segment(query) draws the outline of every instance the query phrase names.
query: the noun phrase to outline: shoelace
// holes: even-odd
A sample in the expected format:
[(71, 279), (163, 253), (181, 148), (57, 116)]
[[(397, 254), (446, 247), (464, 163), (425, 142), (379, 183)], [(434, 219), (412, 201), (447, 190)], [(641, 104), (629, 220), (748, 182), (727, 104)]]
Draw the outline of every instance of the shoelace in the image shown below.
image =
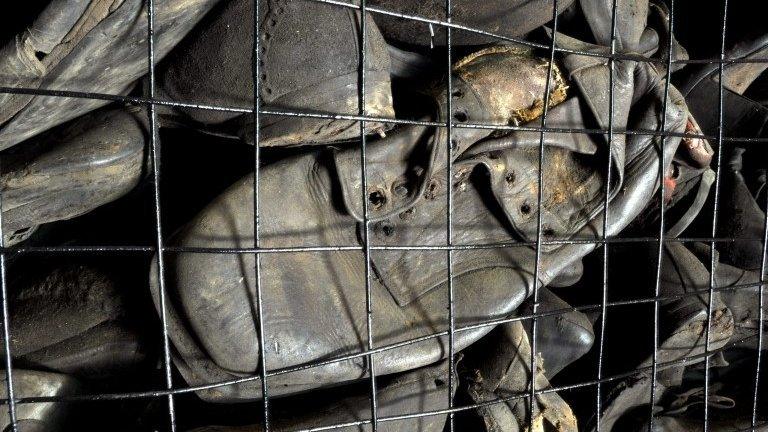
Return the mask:
[[(663, 411), (663, 415), (676, 415), (681, 414), (688, 410), (690, 407), (704, 403), (704, 386), (696, 387), (682, 393), (678, 394), (676, 399), (669, 404), (669, 408)], [(722, 389), (722, 383), (717, 383), (712, 385), (708, 399), (708, 406), (720, 409), (730, 409), (736, 406), (735, 400), (729, 397), (715, 394)]]

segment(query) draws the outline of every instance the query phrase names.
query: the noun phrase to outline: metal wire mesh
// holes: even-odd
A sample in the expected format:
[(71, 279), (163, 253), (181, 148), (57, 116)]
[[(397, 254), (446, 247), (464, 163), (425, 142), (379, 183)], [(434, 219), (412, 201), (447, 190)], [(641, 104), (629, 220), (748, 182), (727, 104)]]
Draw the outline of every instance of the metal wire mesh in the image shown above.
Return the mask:
[[(175, 432), (177, 415), (173, 396), (260, 380), (263, 397), (264, 430), (271, 431), (269, 379), (273, 377), (354, 359), (365, 359), (370, 383), (370, 419), (306, 429), (301, 431), (331, 430), (348, 426), (369, 425), (375, 432), (379, 424), (398, 420), (448, 414), (448, 430), (454, 431), (454, 414), (516, 399), (525, 399), (529, 406), (530, 423), (537, 409), (534, 402), (536, 395), (590, 387), (596, 388), (595, 410), (598, 431), (603, 400), (603, 385), (649, 370), (653, 381), (650, 395), (649, 423), (653, 428), (656, 381), (659, 367), (684, 364), (694, 358), (703, 358), (705, 363), (704, 430), (708, 430), (710, 421), (707, 400), (709, 396), (711, 355), (719, 350), (710, 350), (710, 329), (713, 310), (709, 300), (705, 353), (669, 362), (659, 362), (659, 303), (664, 300), (707, 294), (710, 300), (714, 293), (759, 287), (759, 322), (763, 322), (763, 308), (768, 220), (764, 224), (763, 247), (759, 283), (739, 284), (727, 287), (718, 287), (712, 270), (708, 288), (677, 295), (660, 295), (663, 247), (666, 242), (707, 242), (710, 246), (710, 268), (715, 268), (715, 243), (739, 241), (739, 238), (717, 238), (717, 230), (723, 143), (738, 141), (744, 143), (764, 143), (768, 138), (723, 136), (723, 70), (727, 65), (746, 62), (761, 63), (768, 59), (726, 58), (726, 41), (728, 1), (723, 0), (719, 58), (682, 60), (673, 58), (671, 37), (667, 42), (667, 59), (660, 60), (616, 51), (616, 0), (613, 4), (610, 54), (567, 49), (556, 46), (559, 9), (555, 0), (551, 25), (553, 37), (550, 44), (535, 43), (453, 23), (451, 0), (445, 0), (445, 20), (427, 19), (367, 5), (365, 0), (350, 3), (339, 0), (310, 0), (335, 7), (359, 10), (360, 15), (379, 14), (445, 28), (447, 112), (452, 112), (452, 31), (460, 31), (483, 35), (501, 41), (548, 51), (549, 60), (540, 127), (481, 123), (455, 123), (449, 114), (444, 121), (420, 121), (369, 116), (366, 110), (366, 19), (361, 20), (359, 48), (358, 115), (263, 109), (260, 94), (260, 38), (258, 32), (260, 1), (254, 0), (253, 106), (215, 106), (164, 100), (155, 96), (154, 0), (146, 0), (148, 86), (143, 97), (32, 88), (0, 87), (0, 93), (95, 99), (146, 106), (150, 125), (149, 141), (154, 205), (155, 241), (153, 246), (26, 246), (7, 248), (3, 245), (2, 216), (0, 211), (0, 297), (2, 309), (4, 367), (7, 383), (7, 397), (0, 401), (6, 405), (15, 432), (18, 405), (40, 402), (121, 400), (158, 398), (167, 400), (167, 428)], [(485, 244), (457, 244), (453, 242), (453, 188), (447, 188), (446, 243), (440, 246), (424, 245), (377, 246), (371, 244), (367, 189), (366, 122), (384, 122), (445, 128), (449, 143), (455, 128), (531, 131), (540, 133), (538, 185), (544, 184), (545, 134), (576, 134), (605, 135), (611, 143), (616, 135), (646, 135), (658, 138), (661, 149), (667, 137), (704, 138), (716, 143), (714, 197), (711, 238), (665, 237), (665, 185), (663, 168), (658, 172), (660, 221), (657, 235), (631, 238), (607, 236), (593, 240), (543, 238), (542, 232), (542, 212), (538, 212), (536, 240)], [(366, 350), (297, 366), (268, 370), (264, 337), (259, 340), (260, 374), (192, 387), (173, 381), (165, 298), (165, 256), (172, 253), (254, 254), (256, 281), (253, 297), (258, 314), (258, 334), (269, 333), (263, 319), (260, 259), (263, 254), (320, 253), (360, 250), (365, 259), (365, 282), (367, 327)], [(70, 255), (116, 253), (156, 254), (159, 289), (164, 387), (151, 391), (87, 394), (58, 397), (17, 397), (14, 388), (12, 354), (9, 339), (9, 319), (6, 273), (6, 255)], [(261, 156), (259, 133), (262, 116), (306, 117), (359, 121), (364, 221), (361, 245), (281, 247), (261, 248), (259, 210), (262, 205), (259, 194)], [(230, 248), (210, 248), (167, 246), (164, 241), (160, 190), (161, 172), (160, 162), (161, 144), (158, 133), (157, 106), (165, 106), (248, 114), (253, 115), (255, 140), (254, 179), (254, 247)], [(511, 322), (531, 321), (531, 370), (537, 370), (537, 320), (574, 311), (600, 311), (596, 378), (573, 384), (542, 389), (530, 384), (529, 391), (483, 403), (455, 406), (453, 401), (455, 358), (454, 336), (459, 333)], [(666, 118), (662, 116), (660, 130), (631, 130), (614, 128), (614, 63), (618, 60), (656, 63), (667, 68), (662, 113), (667, 111), (672, 65), (677, 64), (717, 64), (719, 77), (718, 131), (715, 136), (667, 131)], [(448, 295), (446, 300), (449, 329), (398, 343), (376, 346), (373, 339), (373, 317), (376, 313), (371, 296), (371, 252), (380, 250), (425, 250), (445, 252), (448, 271)], [(481, 320), (473, 324), (458, 326), (454, 319), (453, 256), (454, 251), (514, 247), (534, 247), (536, 251), (532, 313), (508, 318)], [(448, 338), (449, 392), (447, 409), (381, 417), (378, 412), (375, 354), (435, 338)], [(610, 70), (608, 129), (555, 128), (546, 126), (554, 61), (558, 52), (605, 58)], [(586, 244), (602, 246), (602, 298), (600, 303), (539, 312), (540, 258), (543, 245)], [(608, 308), (640, 304), (653, 304), (653, 364), (618, 374), (605, 376), (603, 362)], [(654, 296), (640, 299), (609, 301), (609, 248), (617, 244), (654, 243), (658, 244)], [(751, 427), (742, 430), (754, 430), (764, 424), (758, 422), (758, 393), (764, 332), (759, 330), (749, 338), (757, 340), (757, 356), (751, 412)], [(453, 149), (448, 145), (446, 179), (450, 185), (453, 165)], [(608, 195), (606, 191), (604, 199), (603, 234), (608, 232)], [(675, 1), (670, 0), (669, 34), (674, 33)], [(611, 183), (611, 157), (606, 157), (605, 191)], [(537, 201), (541, 209), (543, 188), (539, 187)], [(659, 152), (661, 159), (660, 167), (665, 166), (663, 152)], [(730, 341), (726, 348), (738, 344), (742, 341)]]

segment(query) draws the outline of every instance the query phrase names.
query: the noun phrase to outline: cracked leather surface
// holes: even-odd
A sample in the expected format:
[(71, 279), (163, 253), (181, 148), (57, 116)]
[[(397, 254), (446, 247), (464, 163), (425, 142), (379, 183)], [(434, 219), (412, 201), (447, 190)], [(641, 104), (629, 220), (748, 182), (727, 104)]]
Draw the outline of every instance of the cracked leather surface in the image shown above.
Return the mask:
[[(131, 89), (135, 81), (147, 72), (147, 13), (145, 3), (140, 1), (108, 0), (94, 0), (90, 2), (68, 0), (59, 2), (52, 2), (34, 25), (0, 49), (0, 86), (124, 95)], [(13, 146), (37, 134), (109, 103), (107, 100), (43, 96), (1, 94), (0, 99), (0, 150)], [(157, 0), (154, 5), (155, 59), (160, 61), (176, 44), (218, 0)], [(50, 35), (40, 39), (40, 34)], [(39, 52), (45, 55), (41, 61)]]

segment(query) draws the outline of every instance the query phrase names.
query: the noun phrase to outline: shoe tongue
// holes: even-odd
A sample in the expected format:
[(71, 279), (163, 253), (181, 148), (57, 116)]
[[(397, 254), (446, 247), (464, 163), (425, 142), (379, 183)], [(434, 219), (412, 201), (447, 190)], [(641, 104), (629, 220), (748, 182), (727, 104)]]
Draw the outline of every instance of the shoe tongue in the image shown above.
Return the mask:
[[(571, 134), (549, 133), (544, 135), (544, 187), (542, 193), (542, 233), (547, 237), (568, 238), (582, 228), (602, 209), (603, 167), (602, 157), (594, 156), (599, 148), (588, 134)], [(508, 135), (478, 143), (466, 152), (461, 161), (484, 165), (488, 171), (491, 191), (514, 229), (526, 241), (535, 243), (538, 227), (538, 200), (539, 154), (542, 137), (541, 132), (515, 131)], [(583, 128), (583, 119), (579, 98), (572, 98), (550, 110), (547, 117), (547, 126), (555, 128)], [(543, 249), (554, 249), (545, 245)]]

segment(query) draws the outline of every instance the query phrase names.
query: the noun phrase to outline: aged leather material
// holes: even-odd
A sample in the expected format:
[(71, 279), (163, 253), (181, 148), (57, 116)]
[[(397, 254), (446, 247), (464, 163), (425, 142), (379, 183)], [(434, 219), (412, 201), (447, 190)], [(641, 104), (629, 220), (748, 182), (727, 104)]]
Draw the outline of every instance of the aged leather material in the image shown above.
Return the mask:
[[(751, 349), (757, 349), (758, 345), (757, 332), (761, 328), (765, 337), (768, 327), (766, 323), (768, 319), (768, 314), (763, 314), (763, 323), (760, 322), (760, 282), (759, 271), (742, 269), (722, 262), (720, 253), (716, 248), (715, 253), (715, 286), (720, 292), (721, 299), (732, 313), (734, 324), (734, 333), (731, 339), (736, 347)], [(710, 254), (711, 248), (705, 243), (694, 243), (689, 245), (691, 251), (696, 254), (705, 266), (710, 269)], [(763, 310), (768, 309), (768, 298), (763, 297)], [(762, 349), (768, 349), (764, 344)]]
[[(674, 377), (662, 374), (658, 377), (663, 384), (657, 387), (660, 396), (653, 406), (654, 417), (652, 429), (649, 425), (649, 409), (648, 405), (627, 412), (615, 425), (614, 430), (630, 431), (683, 432), (702, 429), (704, 425), (703, 407), (706, 402), (709, 408), (708, 425), (709, 430), (720, 432), (743, 430), (766, 431), (765, 418), (758, 406), (755, 428), (751, 428), (753, 400), (753, 381), (754, 377), (753, 356), (737, 350), (733, 351), (717, 352), (711, 360), (709, 372), (710, 378), (708, 393), (705, 400), (704, 368), (700, 363), (688, 366), (678, 366)], [(646, 404), (650, 401), (646, 393)]]
[(100, 110), (75, 120), (6, 151), (1, 156), (3, 170), (0, 176), (0, 190), (2, 194), (3, 230), (7, 247), (26, 239), (29, 232), (41, 224), (77, 217), (124, 195), (135, 187), (142, 177), (145, 155), (146, 131), (141, 121), (143, 112), (133, 113), (121, 108)]
[[(659, 326), (659, 342), (656, 360), (659, 374), (655, 404), (659, 401), (666, 388), (676, 385), (673, 378), (685, 366), (703, 362), (707, 335), (709, 272), (696, 255), (679, 242), (667, 242), (664, 247), (660, 290), (659, 295), (665, 299), (660, 301)], [(629, 412), (650, 403), (652, 349), (647, 358), (637, 366), (641, 371), (627, 379), (620, 382), (607, 394), (601, 418), (601, 431), (624, 430), (615, 425)], [(734, 317), (718, 292), (712, 295), (712, 319), (709, 325), (710, 331), (709, 350), (714, 351), (726, 346), (734, 334)], [(645, 262), (648, 272), (638, 270), (638, 274), (653, 274), (651, 268), (655, 263), (652, 258), (655, 254), (655, 248), (645, 247), (649, 259), (637, 260), (638, 253), (632, 254), (637, 262)], [(590, 430), (595, 430), (594, 421)]]
[[(254, 93), (252, 64), (253, 58), (253, 33), (257, 30), (261, 41), (260, 95), (262, 107), (267, 109), (354, 115), (359, 114), (358, 86), (360, 59), (360, 14), (353, 9), (304, 0), (266, 0), (260, 9), (258, 28), (254, 29), (253, 0), (234, 0), (224, 4), (204, 21), (192, 37), (182, 42), (159, 69), (158, 81), (162, 91), (172, 100), (185, 103), (252, 109)], [(358, 138), (360, 134), (359, 121), (263, 115), (261, 119), (260, 146), (294, 146)], [(389, 118), (394, 117), (389, 73), (390, 61), (387, 47), (372, 19), (368, 17), (366, 37), (366, 112), (369, 116)], [(253, 115), (193, 108), (182, 108), (185, 119), (204, 130), (208, 129), (237, 136), (254, 143)], [(389, 127), (379, 122), (366, 122), (367, 133), (384, 130)]]
[[(576, 310), (567, 310), (573, 308), (548, 288), (540, 288), (538, 294), (539, 305), (536, 313), (546, 315), (537, 319), (537, 349), (541, 355), (543, 363), (542, 369), (546, 379), (551, 379), (566, 367), (586, 354), (592, 347), (595, 340), (595, 336), (592, 324), (584, 313)], [(533, 301), (530, 297), (520, 308), (520, 315), (533, 315), (532, 305)], [(527, 319), (522, 322), (530, 338), (532, 325), (532, 320)]]
[[(405, 416), (411, 414), (435, 412), (448, 409), (448, 401), (453, 395), (449, 393), (448, 376), (448, 363), (444, 361), (436, 364), (398, 375), (380, 384), (377, 390), (377, 416), (380, 420), (377, 425), (377, 430), (388, 432), (408, 431), (421, 432), (442, 432), (448, 415), (444, 412), (399, 420), (384, 420), (388, 417)], [(272, 413), (269, 430), (282, 431), (293, 431), (308, 428), (317, 428), (371, 419), (371, 404), (369, 391), (347, 393), (339, 391), (345, 395), (331, 402), (321, 404), (317, 407), (309, 407), (299, 415), (294, 411)], [(264, 430), (261, 423), (247, 426), (211, 426), (194, 429), (190, 432), (260, 432)], [(337, 427), (333, 430), (347, 432), (370, 431), (371, 425), (362, 425)]]
[[(750, 147), (735, 141), (724, 145), (723, 151), (724, 165), (721, 180), (724, 193), (719, 204), (720, 222), (717, 227), (717, 236), (727, 238), (735, 238), (734, 242), (726, 242), (717, 246), (722, 261), (744, 269), (755, 270), (760, 268), (762, 256), (765, 215), (749, 188), (742, 173), (744, 154)], [(723, 136), (730, 137), (758, 138), (766, 136), (766, 126), (768, 122), (768, 110), (761, 104), (741, 95), (764, 69), (761, 63), (745, 63), (723, 69)], [(719, 74), (707, 66), (690, 80), (686, 88), (688, 100), (693, 101), (694, 112), (701, 121), (702, 128), (706, 134), (717, 134), (719, 125), (719, 110), (705, 110), (705, 106), (719, 101)], [(737, 47), (729, 54), (734, 57), (748, 59), (763, 55), (768, 49), (768, 39), (762, 38), (748, 44)]]
[[(67, 0), (50, 2), (32, 26), (0, 48), (0, 87), (25, 88), (124, 95), (131, 89), (135, 81), (147, 72), (147, 7), (145, 2), (118, 0)], [(109, 103), (107, 100), (4, 93), (0, 93), (0, 150), (10, 147), (44, 131)], [(219, 0), (157, 0), (154, 5), (155, 60), (159, 60), (169, 52)]]
[(66, 266), (55, 269), (42, 277), (32, 278), (23, 286), (14, 286), (9, 299), (9, 308), (12, 312), (9, 331), (11, 351), (16, 365), (31, 369), (40, 369), (61, 372), (92, 379), (118, 375), (134, 368), (145, 360), (148, 352), (145, 342), (136, 330), (126, 324), (124, 300), (125, 294), (120, 292), (117, 282), (104, 272), (88, 266)]
[[(459, 60), (453, 67), (452, 113), (447, 113), (447, 96), (444, 82), (437, 83), (433, 96), (438, 120), (446, 121), (448, 116), (452, 116), (456, 124), (478, 122), (491, 125), (521, 124), (542, 114), (548, 62), (533, 56), (529, 51), (511, 46), (492, 46), (473, 53)], [(390, 217), (403, 211), (427, 195), (431, 194), (429, 180), (447, 165), (447, 135), (443, 127), (430, 132), (423, 126), (405, 126), (391, 145), (372, 147), (368, 155), (368, 197), (375, 200), (370, 206), (369, 218), (375, 221)], [(363, 197), (359, 150), (338, 152), (335, 159), (347, 210), (359, 220), (363, 219)], [(459, 158), (467, 149), (493, 132), (490, 128), (454, 128), (451, 145), (454, 159)], [(559, 68), (554, 65), (550, 105), (561, 103), (566, 96), (566, 86)], [(420, 149), (420, 140), (426, 141), (426, 150)], [(426, 161), (420, 152), (427, 153)]]
[(488, 403), (501, 399), (509, 399), (478, 408), (477, 413), (481, 416), (487, 432), (541, 431), (574, 432), (578, 431), (578, 422), (569, 405), (555, 392), (540, 393), (536, 395), (532, 414), (529, 399), (525, 398), (533, 382), (537, 391), (549, 389), (551, 386), (545, 375), (546, 364), (541, 365), (541, 358), (536, 360), (535, 372), (531, 372), (531, 354), (530, 337), (521, 322), (517, 321), (501, 325), (488, 335), (489, 343), (473, 364), (468, 360), (470, 371), (468, 393), (474, 403)]
[[(371, 164), (369, 189), (363, 191), (352, 166), (360, 151), (354, 148), (305, 154), (283, 159), (261, 170), (259, 196), (263, 203), (281, 203), (261, 208), (261, 247), (348, 246), (361, 245), (362, 195), (369, 203), (372, 278), (371, 293), (375, 311), (372, 333), (375, 347), (422, 337), (446, 329), (447, 270), (444, 250), (429, 248), (446, 246), (445, 228), (448, 187), (453, 188), (453, 244), (477, 245), (515, 242), (536, 235), (515, 212), (534, 218), (538, 210), (528, 194), (505, 192), (516, 171), (537, 178), (537, 160), (524, 152), (539, 145), (530, 132), (519, 131), (492, 137), (489, 129), (456, 128), (455, 161), (449, 185), (445, 171), (446, 142), (444, 129), (430, 130), (407, 129), (366, 145)], [(365, 260), (361, 250), (342, 248), (336, 251), (309, 251), (269, 254), (261, 257), (261, 286), (265, 301), (265, 335), (259, 335), (252, 306), (255, 279), (253, 254), (187, 253), (167, 256), (167, 308), (175, 364), (189, 384), (214, 383), (256, 374), (259, 364), (258, 337), (265, 337), (267, 370), (274, 370), (361, 351), (365, 346)], [(568, 221), (557, 236), (585, 240), (615, 235), (645, 207), (657, 188), (658, 152), (652, 135), (615, 136), (610, 144), (601, 135), (589, 143), (573, 134), (545, 134), (545, 161), (563, 164), (563, 173), (586, 188), (585, 197), (594, 204), (585, 211), (564, 199), (542, 201), (548, 214), (544, 222)], [(481, 247), (453, 252), (453, 270), (457, 326), (510, 315), (531, 292), (536, 259), (534, 247), (525, 243), (508, 247)], [(512, 97), (502, 104), (476, 88), (492, 79), (501, 95), (512, 95), (528, 85), (540, 85), (549, 67), (530, 68), (531, 58), (505, 47), (494, 47), (457, 62), (455, 121), (497, 122), (524, 113), (533, 124), (543, 107), (543, 96)], [(253, 177), (249, 176), (234, 184), (173, 237), (170, 244), (196, 248), (240, 248), (253, 246)], [(664, 87), (657, 70), (646, 63), (627, 60), (618, 67), (624, 68), (615, 126), (655, 130), (659, 126)], [(607, 66), (593, 60), (588, 65), (568, 55), (562, 60), (577, 85), (576, 101), (565, 101), (551, 108), (551, 114), (563, 124), (581, 129), (597, 119), (606, 127), (605, 93), (608, 83)], [(275, 395), (292, 393), (362, 378), (368, 369), (363, 360), (349, 360), (274, 376)], [(383, 375), (412, 369), (443, 358), (448, 353), (445, 338), (431, 338), (375, 354), (377, 373)], [(597, 246), (586, 241), (543, 248), (538, 275), (544, 286)], [(254, 380), (197, 392), (204, 400), (225, 401), (260, 398), (260, 384)], [(684, 101), (672, 87), (666, 114), (668, 130), (679, 132), (685, 129), (687, 113)], [(609, 193), (608, 232), (603, 233), (601, 158), (612, 157), (613, 181)], [(481, 327), (456, 333), (456, 350), (462, 349), (492, 329)], [(672, 137), (664, 141), (665, 161), (670, 162), (681, 139)], [(568, 178), (545, 177), (545, 188), (567, 190)], [(150, 273), (151, 288), (157, 305), (159, 292), (155, 268)], [(585, 44), (568, 38), (565, 43), (585, 48)], [(393, 163), (383, 156), (392, 148)], [(553, 85), (553, 95), (566, 89)]]
[[(269, 303), (264, 304), (268, 369), (273, 369), (362, 350), (365, 321), (364, 256), (360, 250), (334, 252), (278, 254), (262, 257), (262, 288)], [(169, 329), (174, 348), (176, 366), (189, 383), (218, 382), (256, 372), (259, 362), (255, 317), (251, 314), (254, 255), (210, 254), (185, 254), (167, 258), (170, 294), (168, 300)], [(261, 193), (279, 194), (283, 203), (292, 203), (291, 210), (270, 206), (263, 209), (263, 246), (358, 245), (358, 221), (339, 208), (340, 198), (332, 165), (318, 155), (312, 154), (282, 161), (263, 170), (261, 176)], [(516, 265), (533, 262), (533, 250), (526, 247), (454, 254), (457, 325), (509, 315), (523, 300), (530, 285), (530, 273)], [(373, 320), (374, 345), (380, 346), (424, 336), (447, 328), (445, 309), (446, 278), (430, 273), (445, 266), (445, 252), (427, 256), (438, 260), (421, 269), (438, 284), (414, 301), (401, 307), (384, 285), (375, 278), (371, 282), (373, 301), (379, 317)], [(178, 246), (222, 247), (252, 244), (252, 176), (238, 182), (215, 201), (174, 238)], [(273, 378), (275, 395), (307, 390), (321, 385), (363, 378), (368, 368), (361, 358)], [(378, 375), (409, 370), (445, 356), (447, 339), (439, 337), (374, 355)], [(469, 187), (456, 204), (466, 222), (456, 227), (466, 233), (509, 238), (500, 222), (486, 209), (475, 189)], [(259, 398), (259, 384), (251, 382), (199, 392), (203, 398), (220, 401)], [(444, 208), (444, 196), (427, 201), (414, 212), (422, 217), (395, 228), (435, 235), (423, 221), (439, 215)], [(456, 333), (456, 349), (465, 347), (486, 332), (487, 328)], [(286, 189), (283, 176), (306, 179)], [(377, 245), (386, 234), (376, 229), (372, 241)], [(150, 284), (157, 301), (157, 281), (153, 270)], [(505, 262), (505, 267), (495, 268), (494, 263)]]
[[(513, 0), (509, 1), (493, 0), (478, 2), (468, 0), (457, 0), (452, 3), (451, 14), (452, 23), (505, 37), (520, 37), (552, 20), (554, 2), (550, 0)], [(373, 17), (387, 39), (395, 43), (425, 47), (445, 45), (445, 26), (433, 25), (431, 31), (428, 24), (410, 19), (375, 13)], [(393, 12), (433, 20), (445, 20), (445, 3), (440, 0), (372, 0), (366, 4)], [(452, 45), (477, 45), (497, 42), (499, 39), (481, 33), (454, 29), (452, 33)], [(561, 13), (574, 3), (574, 0), (558, 1), (558, 11)]]
[[(59, 397), (71, 395), (78, 391), (79, 385), (76, 380), (66, 375), (54, 373), (29, 370), (14, 368), (13, 375), (13, 386), (16, 398), (53, 397)], [(20, 403), (16, 407), (16, 413), (17, 427), (19, 431), (44, 432), (50, 432), (61, 430), (61, 423), (66, 417), (68, 409), (67, 404), (63, 402)], [(8, 410), (0, 410), (0, 427), (4, 430), (10, 430), (11, 422)], [(0, 377), (0, 390), (7, 395), (7, 386), (6, 377), (3, 373)]]

